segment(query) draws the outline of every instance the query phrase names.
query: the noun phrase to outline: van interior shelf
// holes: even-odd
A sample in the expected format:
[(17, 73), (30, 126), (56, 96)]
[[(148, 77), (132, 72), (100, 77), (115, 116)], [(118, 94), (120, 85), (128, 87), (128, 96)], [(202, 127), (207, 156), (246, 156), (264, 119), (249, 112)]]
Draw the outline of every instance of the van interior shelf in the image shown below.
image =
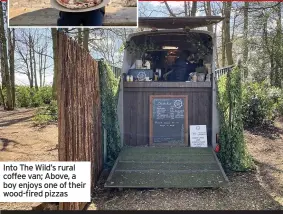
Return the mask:
[(201, 87), (211, 87), (211, 82), (153, 82), (141, 82), (135, 81), (137, 82), (125, 82), (123, 83), (125, 88), (137, 88), (141, 87), (141, 88), (145, 87), (156, 88), (180, 88)]

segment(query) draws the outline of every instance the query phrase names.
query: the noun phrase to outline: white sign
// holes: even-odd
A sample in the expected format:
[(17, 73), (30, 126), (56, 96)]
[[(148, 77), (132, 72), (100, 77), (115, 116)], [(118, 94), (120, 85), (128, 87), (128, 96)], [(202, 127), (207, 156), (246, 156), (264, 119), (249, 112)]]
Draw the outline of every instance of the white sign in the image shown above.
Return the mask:
[(91, 178), (90, 176), (91, 166), (90, 162), (0, 162), (0, 202), (91, 202), (91, 189), (90, 184)]
[(190, 128), (190, 146), (193, 147), (207, 147), (207, 134), (206, 125), (191, 125)]

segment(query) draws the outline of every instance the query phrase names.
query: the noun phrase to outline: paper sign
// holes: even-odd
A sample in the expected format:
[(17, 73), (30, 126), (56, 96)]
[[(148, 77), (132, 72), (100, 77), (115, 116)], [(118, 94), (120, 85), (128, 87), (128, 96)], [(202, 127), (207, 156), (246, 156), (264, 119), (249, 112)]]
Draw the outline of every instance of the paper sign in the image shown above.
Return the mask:
[(207, 134), (206, 125), (191, 125), (190, 128), (190, 146), (193, 147), (207, 147)]

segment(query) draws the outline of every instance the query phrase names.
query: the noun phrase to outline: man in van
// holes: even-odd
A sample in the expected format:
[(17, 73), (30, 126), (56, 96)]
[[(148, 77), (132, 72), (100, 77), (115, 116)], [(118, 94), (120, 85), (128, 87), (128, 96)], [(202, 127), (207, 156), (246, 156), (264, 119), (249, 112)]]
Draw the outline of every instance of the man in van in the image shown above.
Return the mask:
[(183, 82), (188, 80), (189, 76), (190, 73), (195, 71), (195, 67), (196, 67), (195, 63), (192, 63), (193, 56), (189, 53), (190, 52), (185, 50), (181, 52), (180, 56), (175, 62), (170, 71), (164, 75), (164, 78), (169, 80), (170, 81), (174, 81)]

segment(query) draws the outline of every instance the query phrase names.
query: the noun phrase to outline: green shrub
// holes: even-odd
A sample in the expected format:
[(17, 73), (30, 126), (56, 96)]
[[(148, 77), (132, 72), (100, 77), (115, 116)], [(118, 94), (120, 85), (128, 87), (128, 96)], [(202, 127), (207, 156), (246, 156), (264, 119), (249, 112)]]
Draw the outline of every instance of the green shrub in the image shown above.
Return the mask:
[(223, 167), (227, 170), (240, 171), (244, 171), (249, 169), (253, 166), (252, 160), (247, 150), (243, 132), (242, 102), (241, 72), (239, 68), (235, 67), (230, 73), (230, 78), (225, 75), (221, 76), (217, 84), (218, 88), (218, 98), (217, 102), (219, 111), (220, 121), (220, 144), (221, 148), (218, 154), (219, 158), (222, 163)]
[(43, 104), (50, 104), (52, 100), (52, 87), (50, 86), (47, 86), (39, 88), (38, 94), (40, 95), (41, 99)]
[(16, 107), (37, 107), (42, 106), (46, 104), (50, 104), (50, 103), (52, 99), (52, 87), (50, 86), (40, 87), (37, 92), (35, 89), (36, 88), (31, 88), (28, 86), (16, 86)]
[(118, 122), (117, 107), (119, 83), (119, 79), (116, 79), (111, 69), (103, 62), (99, 62), (99, 72), (100, 84), (101, 100), (102, 120), (102, 124), (103, 128), (107, 130), (106, 143), (107, 141), (107, 156), (106, 165), (110, 166), (113, 165), (120, 151), (121, 142), (119, 126)]
[(52, 117), (49, 115), (47, 115), (39, 113), (40, 114), (36, 114), (36, 115), (33, 119), (34, 124), (37, 125), (45, 125), (51, 122), (52, 122)]
[(279, 116), (283, 116), (283, 92), (278, 100), (278, 103), (276, 104)]
[(247, 128), (251, 128), (256, 126), (260, 126), (268, 124), (272, 124), (274, 120), (282, 111), (282, 103), (280, 106), (282, 92), (279, 88), (271, 87), (266, 81), (260, 83), (256, 82), (250, 82), (245, 84), (243, 88), (243, 114), (244, 126)]
[(30, 88), (26, 86), (17, 86), (15, 91), (16, 99), (16, 106), (19, 107), (30, 107), (31, 99)]
[(38, 109), (34, 118), (33, 119), (34, 124), (37, 125), (45, 125), (54, 122), (58, 121), (58, 112), (57, 101), (53, 100), (46, 106), (42, 107)]

